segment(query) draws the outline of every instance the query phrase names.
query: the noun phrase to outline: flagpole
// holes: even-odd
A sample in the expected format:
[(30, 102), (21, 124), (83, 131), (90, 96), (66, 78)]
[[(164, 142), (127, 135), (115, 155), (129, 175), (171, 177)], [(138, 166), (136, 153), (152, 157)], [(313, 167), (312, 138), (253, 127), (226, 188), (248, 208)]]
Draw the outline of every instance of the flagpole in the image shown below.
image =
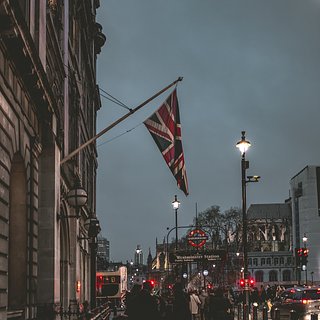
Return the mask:
[(153, 100), (161, 94), (176, 84), (180, 81), (182, 81), (183, 77), (179, 77), (179, 78), (161, 90), (145, 101), (136, 107), (136, 108), (132, 109), (126, 114), (101, 131), (93, 137), (84, 143), (60, 161), (61, 165), (68, 161), (69, 160), (83, 149), (93, 142), (108, 131), (134, 113), (140, 109)]

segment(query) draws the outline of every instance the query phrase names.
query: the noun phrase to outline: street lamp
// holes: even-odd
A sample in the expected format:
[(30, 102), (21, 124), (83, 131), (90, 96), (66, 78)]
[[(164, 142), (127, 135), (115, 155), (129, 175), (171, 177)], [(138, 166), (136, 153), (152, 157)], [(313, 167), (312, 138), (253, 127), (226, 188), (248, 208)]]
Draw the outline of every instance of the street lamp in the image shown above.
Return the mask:
[(240, 141), (235, 146), (240, 150), (241, 154), (241, 161), (242, 183), (242, 235), (243, 247), (244, 279), (245, 281), (244, 294), (243, 317), (244, 320), (249, 320), (249, 290), (248, 263), (247, 240), (247, 228), (246, 205), (246, 171), (249, 167), (249, 163), (250, 162), (246, 161), (245, 155), (247, 151), (251, 145), (249, 141), (246, 140), (245, 135), (245, 131), (242, 131), (242, 136)]
[(172, 200), (172, 206), (175, 212), (175, 223), (176, 235), (175, 248), (177, 252), (178, 246), (178, 226), (177, 215), (180, 204), (181, 203), (177, 200), (177, 196), (176, 194), (173, 202)]

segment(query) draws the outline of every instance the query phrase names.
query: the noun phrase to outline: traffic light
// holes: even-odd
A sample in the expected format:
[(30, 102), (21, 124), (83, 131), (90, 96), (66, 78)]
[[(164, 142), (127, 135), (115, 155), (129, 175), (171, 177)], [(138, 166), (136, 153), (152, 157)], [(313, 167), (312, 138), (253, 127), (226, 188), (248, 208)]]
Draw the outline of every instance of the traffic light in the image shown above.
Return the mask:
[(155, 280), (147, 280), (143, 283), (145, 283), (149, 284), (151, 288), (155, 288), (154, 287), (156, 283)]
[(308, 256), (309, 250), (307, 248), (303, 248), (303, 253), (302, 251), (303, 255), (301, 257), (301, 265), (302, 265), (306, 266), (308, 262)]
[(303, 256), (303, 248), (296, 248), (295, 256), (296, 260), (296, 265), (299, 266), (301, 265), (301, 260)]
[(241, 278), (243, 279), (240, 279), (240, 283), (239, 281), (240, 287), (245, 287), (245, 279)]
[(251, 278), (250, 277), (249, 282), (250, 287), (254, 287), (255, 283), (255, 279), (253, 278)]

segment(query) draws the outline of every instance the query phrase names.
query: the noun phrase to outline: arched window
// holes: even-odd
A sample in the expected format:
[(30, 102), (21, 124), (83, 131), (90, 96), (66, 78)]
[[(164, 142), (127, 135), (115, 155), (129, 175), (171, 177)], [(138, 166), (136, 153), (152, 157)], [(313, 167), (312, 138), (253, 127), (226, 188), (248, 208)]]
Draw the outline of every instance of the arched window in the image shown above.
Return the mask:
[(269, 281), (271, 282), (278, 281), (278, 272), (275, 270), (271, 270), (269, 273)]
[(255, 281), (258, 282), (263, 282), (263, 278), (264, 272), (261, 270), (257, 271), (255, 273)]
[(284, 270), (283, 273), (283, 277), (282, 275), (283, 281), (291, 281), (291, 271), (289, 270)]

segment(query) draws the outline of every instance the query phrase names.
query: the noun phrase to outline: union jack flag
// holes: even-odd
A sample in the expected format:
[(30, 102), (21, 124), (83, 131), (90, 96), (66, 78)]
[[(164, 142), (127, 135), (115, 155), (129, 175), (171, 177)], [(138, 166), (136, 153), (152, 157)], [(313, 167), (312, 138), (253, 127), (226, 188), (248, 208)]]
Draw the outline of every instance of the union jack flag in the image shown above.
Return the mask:
[(151, 115), (144, 123), (161, 152), (165, 160), (176, 180), (179, 188), (184, 192), (187, 197), (188, 193), (188, 185), (185, 164), (183, 151), (181, 137), (181, 128), (179, 110), (176, 88), (167, 99), (154, 114)]

